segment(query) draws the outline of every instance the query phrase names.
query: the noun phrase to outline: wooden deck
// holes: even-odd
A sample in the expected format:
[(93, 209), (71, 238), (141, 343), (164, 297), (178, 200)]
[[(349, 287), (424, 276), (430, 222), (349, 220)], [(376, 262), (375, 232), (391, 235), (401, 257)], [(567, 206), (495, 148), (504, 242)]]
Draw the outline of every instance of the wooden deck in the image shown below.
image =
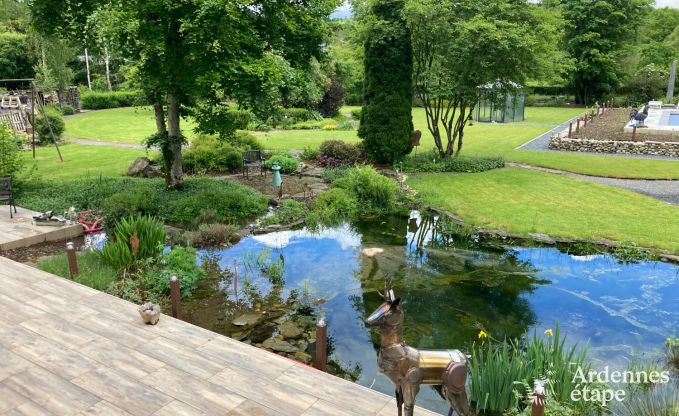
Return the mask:
[[(396, 415), (394, 400), (390, 397), (212, 332), (164, 315), (157, 326), (146, 326), (141, 322), (136, 305), (76, 283), (0, 257), (0, 415), (157, 415), (237, 415), (248, 416), (289, 415), (321, 416), (372, 415)], [(418, 408), (415, 415), (435, 415)]]
[(38, 213), (17, 206), (17, 212), (11, 220), (8, 205), (0, 205), (0, 251), (24, 247), (48, 241), (57, 241), (72, 238), (83, 234), (82, 226), (78, 224), (59, 227), (45, 226), (37, 226), (33, 224), (32, 217)]

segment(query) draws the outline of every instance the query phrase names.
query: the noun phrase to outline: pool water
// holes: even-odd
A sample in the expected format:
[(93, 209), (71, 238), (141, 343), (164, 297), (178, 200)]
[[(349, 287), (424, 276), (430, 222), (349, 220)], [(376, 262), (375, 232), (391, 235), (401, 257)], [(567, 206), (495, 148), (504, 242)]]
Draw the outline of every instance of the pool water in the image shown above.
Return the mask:
[[(284, 291), (304, 290), (325, 301), (319, 307), (327, 318), (333, 348), (332, 359), (360, 369), (358, 383), (391, 395), (394, 387), (378, 372), (376, 360), (379, 339), (376, 331), (367, 329), (362, 322), (382, 301), (378, 293), (388, 280), (402, 301), (405, 313), (405, 341), (418, 348), (459, 348), (467, 352), (482, 328), (494, 337), (517, 336), (535, 328), (541, 333), (559, 322), (570, 343), (589, 344), (590, 355), (597, 366), (625, 368), (630, 359), (651, 359), (660, 355), (666, 337), (679, 333), (679, 267), (670, 264), (650, 261), (634, 264), (622, 264), (608, 255), (573, 255), (551, 248), (484, 246), (463, 241), (457, 242), (440, 236), (432, 218), (423, 218), (415, 211), (409, 218), (392, 218), (359, 222), (312, 233), (304, 229), (247, 237), (235, 246), (216, 251), (222, 266), (231, 267), (235, 259), (243, 271), (247, 259), (266, 249), (272, 258), (284, 258)], [(439, 412), (447, 411), (445, 403), (428, 386), (418, 396), (417, 404)], [(270, 280), (250, 271), (248, 279), (262, 291), (270, 290)], [(383, 252), (371, 258), (361, 252), (366, 248), (382, 248)], [(202, 317), (200, 325), (211, 327), (210, 321), (218, 316)]]
[(679, 126), (679, 113), (670, 113), (668, 120), (668, 125), (673, 126)]

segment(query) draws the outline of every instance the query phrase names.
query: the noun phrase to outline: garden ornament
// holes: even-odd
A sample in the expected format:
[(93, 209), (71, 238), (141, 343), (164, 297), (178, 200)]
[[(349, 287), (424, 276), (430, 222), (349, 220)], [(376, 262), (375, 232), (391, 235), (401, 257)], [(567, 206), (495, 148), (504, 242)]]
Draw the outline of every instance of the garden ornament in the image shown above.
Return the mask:
[(160, 316), (160, 305), (154, 304), (148, 302), (141, 305), (138, 309), (140, 315), (146, 324), (155, 325), (158, 323)]
[(459, 416), (471, 416), (475, 414), (470, 409), (465, 388), (467, 373), (467, 358), (460, 350), (419, 350), (405, 344), (403, 337), (403, 312), (399, 297), (395, 298), (393, 290), (387, 290), (384, 303), (377, 308), (365, 321), (366, 325), (380, 327), (380, 349), (378, 357), (378, 368), (397, 387), (395, 392), (398, 415), (402, 416), (402, 407), (405, 406), (405, 416), (413, 416), (415, 400), (421, 384), (434, 385), (451, 406), (449, 416), (455, 411)]
[(54, 216), (52, 211), (47, 211), (33, 216), (33, 218), (35, 225), (60, 226), (66, 225), (66, 219), (60, 216)]
[(273, 177), (272, 184), (273, 186), (279, 188), (282, 184), (282, 179), (280, 173), (281, 166), (277, 163), (273, 163), (271, 169), (273, 173)]

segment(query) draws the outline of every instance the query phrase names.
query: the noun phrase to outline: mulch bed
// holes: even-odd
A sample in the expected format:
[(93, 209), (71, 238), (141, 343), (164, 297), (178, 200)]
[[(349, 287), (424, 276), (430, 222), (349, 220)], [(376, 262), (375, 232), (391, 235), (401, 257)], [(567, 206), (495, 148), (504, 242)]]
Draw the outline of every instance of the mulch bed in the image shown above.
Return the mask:
[[(601, 117), (595, 117), (594, 121), (589, 121), (586, 127), (581, 124), (579, 133), (573, 135), (574, 138), (582, 139), (599, 140), (632, 141), (632, 134), (625, 133), (623, 129), (629, 121), (629, 116), (632, 109), (618, 108), (606, 113)], [(645, 134), (642, 127), (637, 130), (636, 141), (679, 142), (679, 134), (675, 135), (661, 135)]]
[[(17, 262), (31, 264), (37, 264), (38, 258), (45, 256), (56, 255), (56, 254), (65, 253), (66, 240), (63, 241), (49, 242), (42, 243), (28, 247), (18, 248), (4, 251), (0, 251), (0, 256), (8, 258)], [(85, 245), (84, 237), (81, 236), (67, 241), (73, 241), (77, 249)]]

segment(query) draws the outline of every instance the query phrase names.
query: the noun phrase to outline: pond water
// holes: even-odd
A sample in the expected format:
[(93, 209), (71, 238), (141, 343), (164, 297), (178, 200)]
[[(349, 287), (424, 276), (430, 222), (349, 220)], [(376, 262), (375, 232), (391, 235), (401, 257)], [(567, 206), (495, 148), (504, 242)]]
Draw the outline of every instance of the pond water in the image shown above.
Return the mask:
[[(596, 365), (625, 368), (629, 359), (653, 359), (661, 353), (666, 337), (679, 333), (679, 267), (661, 262), (622, 264), (608, 255), (571, 255), (554, 248), (507, 247), (451, 241), (437, 233), (433, 218), (421, 218), (416, 211), (409, 217), (364, 221), (311, 233), (304, 229), (247, 237), (235, 246), (212, 252), (224, 267), (233, 267), (234, 259), (238, 262), (241, 276), (246, 275), (246, 264), (264, 250), (273, 259), (283, 258), (285, 267), (282, 299), (293, 288), (324, 302), (317, 307), (327, 318), (332, 346), (332, 358), (348, 366), (361, 368), (356, 382), (388, 394), (393, 394), (393, 387), (378, 371), (376, 361), (379, 337), (364, 326), (363, 319), (383, 301), (378, 293), (388, 280), (402, 301), (405, 313), (405, 341), (418, 348), (458, 348), (467, 351), (482, 328), (497, 339), (519, 335), (534, 328), (541, 332), (559, 322), (570, 342), (589, 343), (590, 354)], [(217, 330), (224, 317), (215, 312), (218, 308), (205, 307), (205, 312), (188, 318), (201, 326)], [(428, 386), (418, 396), (418, 405), (440, 412), (447, 411), (446, 405)], [(271, 289), (270, 280), (251, 267), (247, 279), (264, 294)], [(233, 289), (217, 285), (209, 289), (225, 302), (233, 301)], [(361, 251), (366, 248), (380, 248), (384, 251), (371, 258)], [(203, 298), (200, 304), (207, 305), (211, 302)]]

